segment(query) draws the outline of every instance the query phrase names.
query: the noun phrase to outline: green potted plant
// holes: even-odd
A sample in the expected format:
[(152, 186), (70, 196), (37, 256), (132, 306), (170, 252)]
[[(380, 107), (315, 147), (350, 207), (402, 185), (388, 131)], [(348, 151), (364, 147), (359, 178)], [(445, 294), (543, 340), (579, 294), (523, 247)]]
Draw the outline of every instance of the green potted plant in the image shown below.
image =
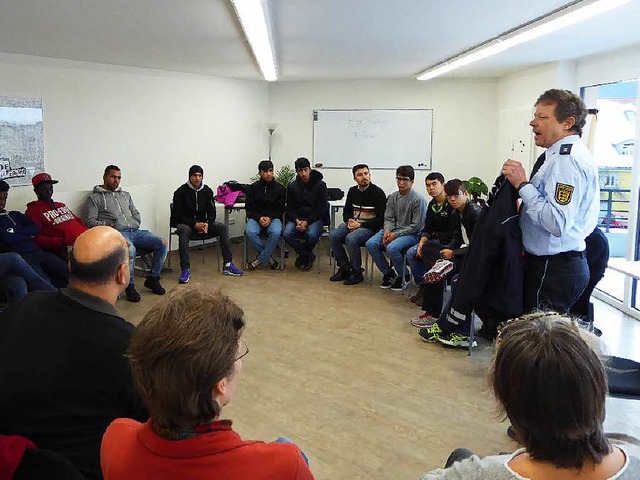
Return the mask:
[(488, 196), (489, 191), (487, 186), (483, 180), (478, 177), (472, 177), (467, 180), (463, 182), (466, 188), (468, 193), (472, 196), (472, 201), (483, 206), (486, 205), (485, 199), (479, 198), (483, 195)]

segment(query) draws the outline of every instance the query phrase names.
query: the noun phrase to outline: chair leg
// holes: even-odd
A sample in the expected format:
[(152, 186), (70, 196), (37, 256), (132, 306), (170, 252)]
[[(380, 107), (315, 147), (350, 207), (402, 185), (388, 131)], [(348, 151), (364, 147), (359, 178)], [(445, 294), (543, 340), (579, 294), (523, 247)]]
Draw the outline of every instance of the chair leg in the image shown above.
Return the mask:
[(473, 344), (475, 340), (475, 313), (471, 311), (470, 316), (470, 327), (469, 336), (468, 357), (472, 356), (472, 352)]
[(285, 267), (285, 261), (286, 257), (285, 253), (286, 249), (285, 245), (285, 241), (283, 237), (281, 237), (280, 240), (280, 252), (281, 262), (279, 267), (281, 271), (284, 271)]
[(247, 238), (246, 231), (243, 236), (243, 258), (242, 269), (248, 262), (248, 251)]
[(167, 257), (167, 265), (170, 269), (171, 265), (171, 254), (172, 238), (172, 234), (171, 227), (169, 228), (169, 232), (168, 241), (169, 241)]
[(402, 295), (404, 295), (407, 288), (411, 282), (411, 278), (410, 277), (409, 281), (405, 281), (405, 279), (407, 272), (408, 268), (407, 267), (407, 252), (405, 252), (403, 256), (403, 264), (401, 280), (402, 278), (401, 288), (402, 286), (401, 291)]

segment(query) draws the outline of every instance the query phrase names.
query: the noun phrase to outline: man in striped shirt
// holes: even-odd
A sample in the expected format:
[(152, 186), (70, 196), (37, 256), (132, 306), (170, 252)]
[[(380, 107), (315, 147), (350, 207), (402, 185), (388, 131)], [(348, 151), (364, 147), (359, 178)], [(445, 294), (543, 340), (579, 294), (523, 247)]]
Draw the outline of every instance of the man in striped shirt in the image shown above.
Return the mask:
[[(348, 192), (343, 211), (343, 223), (330, 232), (330, 243), (338, 268), (337, 272), (329, 280), (333, 282), (343, 281), (344, 285), (354, 285), (364, 281), (362, 265), (361, 249), (370, 238), (382, 228), (383, 224), (386, 205), (386, 196), (383, 190), (372, 183), (369, 169), (366, 164), (357, 164), (352, 169), (354, 179), (357, 185), (350, 188)], [(345, 251), (345, 244), (349, 254)]]

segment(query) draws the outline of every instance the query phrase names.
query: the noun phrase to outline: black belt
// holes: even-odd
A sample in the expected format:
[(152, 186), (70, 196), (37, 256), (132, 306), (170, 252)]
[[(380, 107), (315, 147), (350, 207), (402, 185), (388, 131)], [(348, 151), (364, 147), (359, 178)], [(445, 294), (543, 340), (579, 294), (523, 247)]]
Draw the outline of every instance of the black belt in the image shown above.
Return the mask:
[(568, 259), (576, 257), (582, 258), (586, 258), (586, 251), (571, 251), (563, 252), (553, 255), (534, 255), (529, 253), (525, 251), (525, 256), (543, 260), (558, 259)]

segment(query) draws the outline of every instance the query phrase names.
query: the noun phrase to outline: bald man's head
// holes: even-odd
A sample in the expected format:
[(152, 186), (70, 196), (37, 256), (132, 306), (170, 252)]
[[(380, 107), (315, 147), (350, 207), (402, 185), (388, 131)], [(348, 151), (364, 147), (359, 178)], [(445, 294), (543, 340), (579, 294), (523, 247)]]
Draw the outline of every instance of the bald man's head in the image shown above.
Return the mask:
[(70, 279), (92, 284), (105, 284), (115, 280), (116, 275), (120, 266), (129, 264), (128, 246), (122, 234), (110, 227), (102, 226), (97, 226), (86, 231), (76, 239), (70, 258)]

